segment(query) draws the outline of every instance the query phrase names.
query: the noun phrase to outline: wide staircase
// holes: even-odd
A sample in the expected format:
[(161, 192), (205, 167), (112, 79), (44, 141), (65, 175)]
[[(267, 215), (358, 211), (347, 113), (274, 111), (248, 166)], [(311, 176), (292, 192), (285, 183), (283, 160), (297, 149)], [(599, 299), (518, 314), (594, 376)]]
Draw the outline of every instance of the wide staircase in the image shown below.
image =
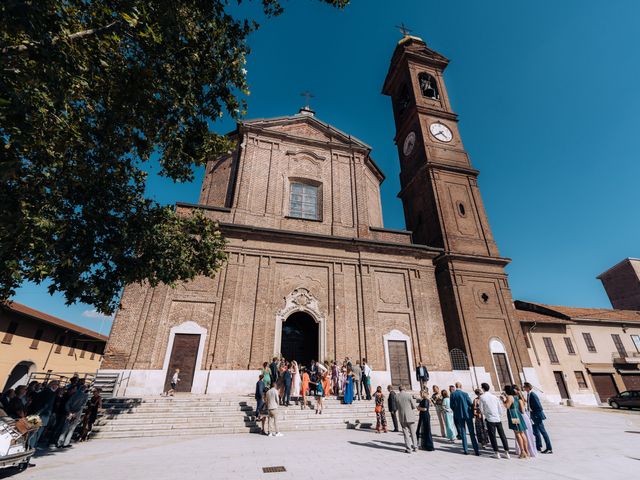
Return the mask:
[[(184, 396), (177, 395), (173, 397), (117, 398), (106, 400), (103, 405), (105, 410), (102, 416), (97, 420), (93, 430), (94, 438), (109, 438), (219, 434), (261, 432), (260, 423), (254, 418), (255, 402), (251, 396), (196, 396), (192, 395)], [(334, 398), (324, 400), (324, 410), (322, 414), (316, 414), (314, 410), (314, 400), (310, 401), (312, 408), (303, 409), (292, 402), (291, 407), (279, 407), (278, 427), (282, 432), (293, 431), (356, 428), (375, 428), (374, 401), (354, 401), (352, 405), (344, 405)], [(387, 412), (387, 419), (392, 430), (391, 418)]]
[[(103, 400), (104, 411), (94, 426), (93, 433), (94, 438), (113, 438), (246, 433), (261, 432), (260, 423), (254, 417), (255, 401), (251, 395), (203, 396), (178, 394), (174, 397), (114, 398)], [(315, 414), (315, 399), (310, 399), (311, 408), (304, 409), (292, 402), (291, 407), (279, 407), (278, 427), (282, 432), (330, 429), (368, 429), (375, 428), (374, 401), (355, 401), (350, 405), (343, 405), (337, 398), (324, 399), (324, 410), (322, 414)], [(571, 412), (573, 408), (544, 402), (545, 412), (550, 414)], [(440, 432), (437, 419), (433, 407), (430, 411), (433, 432)], [(390, 415), (387, 411), (388, 428), (393, 429)]]

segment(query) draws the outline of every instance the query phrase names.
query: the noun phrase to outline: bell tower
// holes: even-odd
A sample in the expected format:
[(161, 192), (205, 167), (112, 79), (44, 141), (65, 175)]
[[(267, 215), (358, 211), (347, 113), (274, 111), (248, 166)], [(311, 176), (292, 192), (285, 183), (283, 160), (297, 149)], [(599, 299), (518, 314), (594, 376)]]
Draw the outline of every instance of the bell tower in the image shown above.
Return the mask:
[(422, 39), (405, 34), (396, 46), (382, 92), (391, 97), (396, 128), (395, 142), (398, 148), (401, 167), (399, 196), (403, 203), (407, 228), (413, 232), (413, 242), (441, 248), (445, 251), (434, 260), (449, 349), (461, 349), (478, 383), (487, 380), (486, 373), (491, 375), (491, 382), (497, 389), (508, 383), (519, 383), (525, 379), (531, 365), (516, 314), (504, 268), (511, 260), (500, 256), (492, 234), (477, 183), (478, 171), (472, 167), (458, 130), (458, 117), (452, 110), (443, 76), (449, 60), (428, 47)]

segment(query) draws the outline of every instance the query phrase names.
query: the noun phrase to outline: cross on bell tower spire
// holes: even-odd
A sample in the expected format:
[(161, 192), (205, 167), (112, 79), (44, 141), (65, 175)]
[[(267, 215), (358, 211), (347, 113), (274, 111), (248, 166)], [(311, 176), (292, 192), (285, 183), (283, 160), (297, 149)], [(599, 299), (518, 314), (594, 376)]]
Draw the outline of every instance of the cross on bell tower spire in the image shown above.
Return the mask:
[(404, 23), (399, 24), (401, 25), (396, 25), (396, 26), (403, 35), (404, 36), (408, 36), (411, 32), (412, 30), (407, 27)]

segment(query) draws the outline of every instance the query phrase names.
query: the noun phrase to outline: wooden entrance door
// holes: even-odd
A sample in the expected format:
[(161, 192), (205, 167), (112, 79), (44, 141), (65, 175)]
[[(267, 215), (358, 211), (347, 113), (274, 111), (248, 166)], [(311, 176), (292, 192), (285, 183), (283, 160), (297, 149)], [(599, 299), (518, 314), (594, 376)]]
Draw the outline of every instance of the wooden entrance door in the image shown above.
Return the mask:
[(602, 403), (606, 403), (608, 398), (615, 396), (619, 393), (611, 374), (598, 374), (594, 373), (592, 376), (593, 382), (596, 390)]
[(570, 399), (570, 398), (566, 385), (564, 378), (564, 375), (562, 371), (554, 371), (554, 375), (555, 379), (561, 398), (562, 399)]
[(501, 389), (504, 389), (505, 385), (510, 385), (513, 383), (507, 360), (506, 353), (493, 353), (493, 357), (496, 369), (497, 377), (500, 384)]
[(626, 388), (630, 390), (640, 390), (640, 374), (623, 374), (622, 377), (623, 382)]
[(197, 355), (201, 336), (198, 334), (175, 334), (173, 346), (166, 377), (164, 390), (165, 392), (170, 388), (170, 384), (176, 368), (180, 368), (179, 381), (176, 390), (178, 392), (191, 392), (196, 364)]
[(388, 340), (388, 344), (391, 380), (392, 385), (397, 386), (402, 385), (407, 388), (411, 388), (411, 380), (409, 366), (407, 347), (407, 341)]

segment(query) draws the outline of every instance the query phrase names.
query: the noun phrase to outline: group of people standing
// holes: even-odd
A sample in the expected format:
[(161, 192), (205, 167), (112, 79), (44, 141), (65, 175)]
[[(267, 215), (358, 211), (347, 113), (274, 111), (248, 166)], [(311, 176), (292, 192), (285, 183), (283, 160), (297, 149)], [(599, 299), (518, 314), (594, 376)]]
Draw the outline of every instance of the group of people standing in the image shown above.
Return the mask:
[[(496, 458), (501, 458), (495, 433), (500, 437), (504, 458), (510, 458), (509, 447), (502, 423), (502, 415), (506, 411), (508, 428), (513, 431), (516, 439), (515, 453), (522, 459), (535, 457), (539, 453), (549, 454), (553, 453), (551, 442), (544, 424), (546, 418), (541, 401), (529, 383), (525, 383), (522, 390), (515, 386), (506, 386), (504, 392), (499, 396), (491, 394), (489, 384), (482, 383), (481, 388), (475, 390), (476, 397), (472, 400), (459, 382), (442, 390), (437, 386), (433, 386), (431, 396), (426, 388), (421, 391), (419, 404), (415, 406), (411, 395), (401, 386), (398, 394), (389, 386), (388, 406), (394, 425), (394, 431), (398, 431), (398, 422), (402, 426), (407, 454), (418, 449), (417, 437), (421, 439), (421, 448), (428, 451), (435, 450), (431, 431), (430, 406), (434, 407), (439, 422), (441, 436), (454, 443), (457, 439), (461, 440), (464, 455), (469, 453), (467, 434), (471, 440), (472, 447), (475, 455), (480, 455), (480, 447), (487, 448), (490, 444)], [(381, 389), (379, 386), (376, 395), (376, 414), (379, 415), (377, 406), (379, 401), (383, 401)], [(380, 431), (381, 420), (377, 419), (376, 431)], [(383, 419), (382, 426), (386, 433), (386, 425)], [(419, 412), (417, 420), (414, 410)]]
[(78, 440), (83, 441), (87, 439), (102, 406), (101, 390), (94, 387), (91, 394), (85, 380), (74, 376), (62, 387), (57, 379), (41, 383), (34, 380), (27, 385), (21, 385), (3, 392), (0, 401), (0, 416), (8, 416), (17, 420), (37, 415), (41, 427), (31, 433), (28, 440), (30, 448), (36, 448), (39, 444), (54, 445), (59, 448), (69, 448), (75, 431), (79, 430)]
[(315, 399), (315, 414), (322, 414), (324, 407), (324, 399), (331, 396), (342, 397), (342, 403), (350, 404), (355, 400), (371, 400), (371, 370), (365, 358), (354, 363), (347, 357), (340, 366), (336, 361), (322, 363), (314, 360), (307, 365), (300, 365), (294, 360), (288, 361), (283, 358), (274, 357), (271, 362), (264, 362), (255, 387), (255, 398), (257, 403), (255, 413), (256, 419), (262, 421), (263, 433), (273, 436), (282, 436), (277, 427), (277, 406), (289, 407), (293, 398), (303, 409), (310, 408), (308, 397), (312, 395)]
[(341, 366), (335, 361), (322, 363), (312, 360), (308, 366), (300, 365), (294, 360), (288, 361), (283, 358), (274, 357), (271, 363), (264, 362), (256, 389), (256, 401), (264, 397), (264, 393), (271, 387), (275, 387), (279, 395), (279, 405), (290, 407), (292, 397), (298, 402), (303, 410), (309, 406), (307, 396), (313, 396), (316, 400), (316, 412), (321, 415), (323, 408), (323, 399), (331, 396), (342, 397), (344, 403), (348, 404), (361, 399), (371, 400), (371, 369), (364, 358), (353, 363), (347, 356)]
[[(431, 429), (430, 407), (434, 407), (440, 428), (440, 435), (453, 443), (461, 439), (463, 454), (469, 454), (468, 437), (475, 455), (480, 455), (480, 447), (485, 448), (491, 447), (496, 458), (501, 458), (497, 438), (501, 441), (504, 458), (510, 458), (510, 450), (502, 422), (503, 415), (506, 411), (508, 428), (514, 432), (516, 440), (515, 453), (521, 459), (534, 457), (539, 453), (553, 453), (551, 443), (544, 425), (545, 417), (541, 401), (529, 383), (525, 383), (522, 390), (513, 385), (507, 385), (500, 397), (490, 393), (490, 386), (485, 382), (476, 391), (474, 400), (463, 390), (460, 382), (443, 389), (433, 385), (431, 395), (427, 388), (429, 373), (421, 362), (416, 369), (416, 377), (421, 387), (420, 398), (417, 405), (411, 392), (400, 386), (397, 393), (390, 384), (387, 388), (388, 394), (386, 405), (391, 416), (395, 433), (402, 429), (408, 454), (420, 448), (427, 451), (435, 450)], [(380, 385), (371, 396), (371, 370), (365, 359), (354, 364), (347, 357), (340, 367), (335, 361), (322, 363), (314, 361), (307, 367), (275, 357), (271, 363), (264, 362), (256, 387), (255, 396), (257, 403), (255, 414), (257, 419), (262, 420), (264, 433), (274, 436), (280, 436), (277, 426), (277, 406), (290, 406), (292, 397), (299, 401), (302, 410), (308, 407), (307, 395), (314, 395), (316, 414), (323, 414), (323, 398), (333, 395), (346, 404), (351, 404), (355, 398), (373, 400), (376, 417), (376, 433), (388, 433), (385, 404), (385, 396)]]

